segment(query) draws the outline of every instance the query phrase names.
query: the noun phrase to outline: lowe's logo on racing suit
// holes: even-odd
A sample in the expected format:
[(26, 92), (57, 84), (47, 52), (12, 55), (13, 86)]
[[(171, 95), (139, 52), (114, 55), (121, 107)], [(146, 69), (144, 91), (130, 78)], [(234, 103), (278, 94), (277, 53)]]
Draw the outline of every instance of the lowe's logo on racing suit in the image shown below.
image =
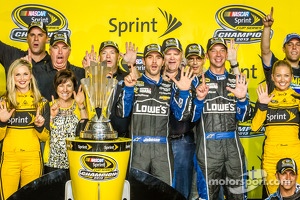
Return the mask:
[(156, 101), (158, 100), (153, 99), (150, 99), (142, 101), (137, 101), (137, 104), (136, 102), (135, 106), (134, 114), (153, 115), (158, 116), (168, 116), (169, 112), (169, 106), (167, 103)]
[(235, 103), (234, 99), (230, 99), (220, 96), (215, 98), (206, 100), (204, 104), (205, 105), (204, 108), (203, 112), (206, 113), (221, 113), (219, 112), (226, 113), (235, 113), (236, 111)]

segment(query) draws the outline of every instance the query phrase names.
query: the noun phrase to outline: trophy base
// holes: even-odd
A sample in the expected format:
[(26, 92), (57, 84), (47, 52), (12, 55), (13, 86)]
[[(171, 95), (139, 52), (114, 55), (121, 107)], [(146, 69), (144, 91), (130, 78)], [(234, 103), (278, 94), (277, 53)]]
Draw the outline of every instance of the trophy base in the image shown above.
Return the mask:
[(83, 131), (85, 132), (81, 132), (79, 137), (81, 138), (79, 139), (95, 140), (110, 140), (117, 139), (118, 137), (118, 133), (115, 131), (108, 132), (104, 133), (98, 133), (87, 131)]
[(94, 120), (95, 121), (91, 120), (93, 121), (88, 121), (84, 129), (80, 131), (79, 136), (80, 139), (95, 140), (111, 140), (116, 139), (118, 138), (118, 134), (117, 131), (113, 130), (113, 129), (109, 121), (110, 120), (100, 120), (102, 121)]

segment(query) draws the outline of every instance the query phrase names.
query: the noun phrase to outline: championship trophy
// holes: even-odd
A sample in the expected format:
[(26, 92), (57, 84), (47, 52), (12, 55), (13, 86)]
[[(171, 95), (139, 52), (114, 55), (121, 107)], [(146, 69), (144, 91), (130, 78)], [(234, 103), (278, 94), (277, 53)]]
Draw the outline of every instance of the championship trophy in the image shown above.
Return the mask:
[[(88, 103), (90, 108), (90, 112), (95, 113), (95, 115), (89, 120), (85, 126), (84, 130), (81, 130), (79, 136), (81, 139), (104, 140), (112, 139), (116, 139), (118, 136), (117, 132), (113, 130), (109, 119), (111, 107), (113, 102), (114, 96), (115, 87), (118, 81), (109, 75), (110, 69), (106, 65), (106, 61), (99, 63), (91, 62), (91, 65), (89, 67), (85, 68), (86, 72), (86, 78), (81, 79), (81, 84), (84, 90), (87, 95)], [(98, 112), (96, 111), (100, 111), (100, 116), (98, 116)]]
[(131, 139), (119, 137), (116, 131), (114, 131), (109, 119), (111, 107), (113, 103), (114, 92), (117, 81), (110, 75), (110, 68), (106, 66), (106, 61), (99, 63), (92, 63), (86, 70), (86, 78), (81, 80), (81, 84), (86, 95), (87, 103), (87, 107), (90, 113), (96, 113), (88, 120), (81, 120), (78, 124), (76, 131), (77, 137), (66, 139), (68, 157), (71, 180), (66, 183), (66, 199), (71, 200), (80, 200), (84, 199), (95, 200), (119, 200), (125, 198), (129, 200), (130, 189), (129, 182), (125, 180), (131, 148)]

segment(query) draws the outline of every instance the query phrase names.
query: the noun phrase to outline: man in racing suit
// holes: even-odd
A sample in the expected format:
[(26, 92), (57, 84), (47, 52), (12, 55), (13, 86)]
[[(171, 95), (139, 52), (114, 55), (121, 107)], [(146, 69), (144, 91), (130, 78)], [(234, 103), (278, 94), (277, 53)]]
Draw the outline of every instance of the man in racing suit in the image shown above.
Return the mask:
[[(156, 44), (150, 44), (145, 47), (143, 60), (145, 67), (145, 72), (141, 78), (137, 79), (137, 75), (133, 72), (124, 78), (125, 86), (119, 98), (116, 111), (118, 116), (127, 117), (131, 112), (131, 120), (130, 133), (133, 141), (133, 145), (131, 153), (130, 166), (144, 171), (153, 175), (171, 186), (172, 179), (171, 158), (168, 138), (169, 132), (169, 119), (170, 109), (171, 87), (172, 83), (164, 81), (160, 73), (164, 60), (160, 45)], [(187, 95), (191, 80), (190, 80), (185, 94)], [(130, 68), (134, 71), (135, 66)], [(188, 82), (187, 80), (181, 79), (182, 81)], [(185, 106), (180, 108), (186, 108)], [(182, 112), (176, 112), (177, 114)]]
[[(207, 195), (207, 199), (218, 199), (221, 184), (226, 192), (227, 199), (246, 199), (244, 177), (243, 173), (246, 172), (244, 157), (244, 151), (238, 136), (236, 132), (236, 128), (238, 120), (243, 121), (250, 119), (250, 104), (246, 97), (247, 91), (247, 83), (244, 75), (240, 75), (236, 76), (228, 73), (225, 68), (225, 63), (227, 55), (227, 46), (223, 38), (212, 38), (208, 40), (207, 49), (207, 56), (210, 61), (210, 67), (201, 78), (199, 86), (196, 88), (197, 98), (193, 99), (194, 106), (192, 118), (192, 121), (197, 121), (196, 128), (196, 150), (197, 164), (203, 173), (206, 184)], [(196, 183), (203, 183), (203, 180), (198, 179)], [(197, 187), (199, 191), (204, 188)]]

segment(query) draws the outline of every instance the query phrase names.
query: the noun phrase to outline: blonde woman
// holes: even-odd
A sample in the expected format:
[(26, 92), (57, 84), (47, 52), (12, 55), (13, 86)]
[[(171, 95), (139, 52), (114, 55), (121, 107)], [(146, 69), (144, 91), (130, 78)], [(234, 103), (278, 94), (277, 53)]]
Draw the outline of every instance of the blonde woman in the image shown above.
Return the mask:
[(46, 141), (49, 137), (49, 105), (46, 99), (42, 97), (38, 89), (35, 78), (32, 74), (32, 66), (28, 61), (21, 59), (16, 59), (11, 65), (8, 71), (7, 78), (7, 93), (1, 98), (0, 105), (0, 140), (2, 140), (2, 149), (0, 169), (1, 189), (1, 199), (6, 199), (21, 187), (38, 178), (42, 175), (43, 167), (40, 146), (40, 141)]
[[(299, 129), (299, 121), (300, 102), (299, 95), (290, 86), (293, 79), (293, 72), (290, 63), (285, 60), (277, 60), (272, 67), (272, 75), (271, 77), (275, 87), (273, 91), (269, 94), (268, 88), (261, 85), (257, 88), (258, 100), (256, 104), (257, 111), (252, 121), (251, 127), (253, 131), (258, 131), (264, 124), (266, 128), (265, 133), (266, 138), (264, 142), (262, 161), (262, 167), (267, 172), (266, 183), (268, 195), (276, 192), (278, 188), (278, 182), (275, 176), (276, 172), (276, 163), (282, 158), (288, 157), (294, 159), (296, 163), (300, 163), (300, 141), (298, 137)], [(300, 181), (299, 176), (297, 181)]]

